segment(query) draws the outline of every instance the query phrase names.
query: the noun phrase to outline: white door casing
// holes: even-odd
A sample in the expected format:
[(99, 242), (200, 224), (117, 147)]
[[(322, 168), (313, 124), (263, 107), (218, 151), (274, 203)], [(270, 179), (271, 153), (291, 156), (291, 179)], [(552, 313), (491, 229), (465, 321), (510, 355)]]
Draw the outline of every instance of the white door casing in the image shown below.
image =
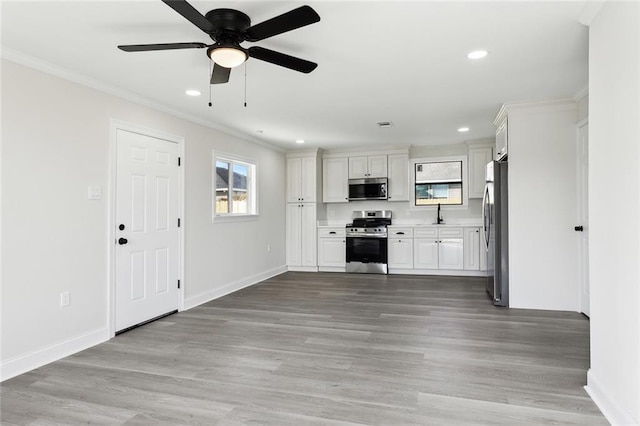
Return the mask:
[(178, 288), (181, 260), (181, 232), (178, 223), (181, 204), (180, 193), (180, 175), (178, 165), (181, 147), (177, 140), (160, 137), (152, 132), (143, 132), (112, 123), (113, 133), (115, 137), (115, 175), (114, 210), (112, 224), (111, 242), (114, 246), (113, 261), (113, 306), (112, 310), (114, 331), (119, 331), (179, 309), (180, 293)]
[(577, 226), (582, 226), (582, 232), (579, 232), (578, 261), (578, 271), (580, 294), (580, 309), (585, 315), (590, 316), (589, 266), (589, 240), (588, 211), (588, 122), (585, 121), (578, 124), (577, 135), (577, 173), (578, 219)]

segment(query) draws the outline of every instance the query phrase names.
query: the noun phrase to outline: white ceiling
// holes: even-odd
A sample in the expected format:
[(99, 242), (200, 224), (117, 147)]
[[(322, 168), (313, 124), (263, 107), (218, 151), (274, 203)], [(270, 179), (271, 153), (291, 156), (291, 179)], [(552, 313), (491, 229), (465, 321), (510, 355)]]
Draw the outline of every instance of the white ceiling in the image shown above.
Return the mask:
[[(160, 1), (2, 1), (2, 44), (4, 56), (18, 52), (136, 96), (219, 129), (295, 150), (295, 139), (306, 139), (306, 145), (328, 149), (376, 145), (440, 145), (493, 136), (492, 122), (502, 102), (538, 100), (573, 96), (587, 86), (588, 28), (577, 22), (587, 2), (522, 2), (330, 1), (191, 1), (192, 5), (203, 14), (216, 7), (243, 10), (255, 24), (307, 3), (321, 15), (321, 22), (253, 44), (317, 62), (319, 68), (307, 75), (253, 59), (247, 62), (247, 108), (244, 107), (244, 65), (233, 70), (229, 84), (212, 86), (213, 107), (208, 107), (210, 64), (204, 49), (124, 53), (115, 47), (121, 44), (184, 42), (211, 42), (207, 35)], [(484, 60), (470, 61), (465, 54), (480, 48), (491, 52)], [(200, 98), (187, 97), (184, 90), (192, 88), (203, 92)], [(381, 130), (375, 123), (390, 120), (395, 126)], [(455, 130), (463, 125), (472, 129), (464, 135)]]

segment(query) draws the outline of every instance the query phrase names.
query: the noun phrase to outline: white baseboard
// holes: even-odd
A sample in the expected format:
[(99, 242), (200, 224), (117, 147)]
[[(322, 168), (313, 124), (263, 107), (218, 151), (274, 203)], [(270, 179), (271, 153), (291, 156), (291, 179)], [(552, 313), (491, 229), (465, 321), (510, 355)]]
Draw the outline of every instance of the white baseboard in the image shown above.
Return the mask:
[(288, 266), (287, 269), (288, 271), (299, 272), (318, 272), (318, 268), (317, 266), (313, 267), (309, 267), (301, 266), (300, 267), (296, 266)]
[(602, 387), (600, 383), (595, 377), (595, 376), (590, 368), (587, 373), (587, 384), (584, 388), (606, 418), (613, 426), (639, 426), (638, 422), (634, 421), (630, 415), (612, 399)]
[(328, 272), (341, 273), (345, 273), (346, 271), (346, 267), (333, 267), (319, 266), (318, 268), (318, 272)]
[(211, 290), (185, 300), (184, 305), (184, 311), (200, 305), (234, 292), (283, 273), (287, 271), (286, 266), (281, 266), (268, 271), (233, 282), (222, 287)]
[(4, 381), (29, 371), (45, 365), (109, 340), (110, 336), (106, 327), (88, 333), (29, 353), (14, 357), (8, 360), (4, 361), (0, 364), (0, 381)]
[(487, 271), (463, 270), (443, 270), (435, 269), (431, 270), (427, 269), (411, 269), (393, 268), (389, 268), (389, 274), (414, 275), (437, 276), (467, 276), (486, 277)]

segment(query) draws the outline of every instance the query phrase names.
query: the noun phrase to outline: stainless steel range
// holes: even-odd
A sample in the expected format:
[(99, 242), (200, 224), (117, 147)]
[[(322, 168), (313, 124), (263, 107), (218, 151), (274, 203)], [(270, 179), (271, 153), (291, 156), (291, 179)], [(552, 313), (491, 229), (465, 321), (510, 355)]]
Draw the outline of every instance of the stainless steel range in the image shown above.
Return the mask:
[(388, 274), (387, 259), (387, 226), (391, 224), (392, 213), (389, 209), (380, 211), (354, 211), (352, 217), (353, 223), (346, 225), (346, 271), (353, 273), (373, 273)]

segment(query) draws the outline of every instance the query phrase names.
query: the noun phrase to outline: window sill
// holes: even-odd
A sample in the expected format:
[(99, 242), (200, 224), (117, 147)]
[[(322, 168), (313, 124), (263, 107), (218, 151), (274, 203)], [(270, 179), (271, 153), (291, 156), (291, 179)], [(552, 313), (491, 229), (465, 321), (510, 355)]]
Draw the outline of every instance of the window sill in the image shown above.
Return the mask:
[(260, 215), (256, 214), (245, 214), (241, 215), (217, 215), (213, 217), (212, 221), (215, 223), (241, 222), (253, 221), (257, 221)]

